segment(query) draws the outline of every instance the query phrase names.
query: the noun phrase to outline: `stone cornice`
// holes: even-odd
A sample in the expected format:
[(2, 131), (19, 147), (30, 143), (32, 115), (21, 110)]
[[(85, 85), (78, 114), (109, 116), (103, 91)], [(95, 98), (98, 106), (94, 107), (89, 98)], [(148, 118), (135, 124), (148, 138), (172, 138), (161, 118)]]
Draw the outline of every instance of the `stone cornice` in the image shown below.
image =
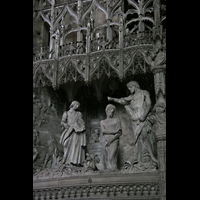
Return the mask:
[(72, 177), (55, 179), (43, 180), (37, 180), (33, 181), (33, 199), (48, 199), (52, 198), (63, 199), (72, 199), (76, 198), (81, 199), (105, 199), (110, 198), (121, 199), (149, 199), (149, 197), (156, 199), (160, 199), (159, 192), (159, 180), (158, 173), (139, 173), (135, 174), (124, 174), (98, 175), (79, 177)]
[(150, 173), (144, 172), (146, 173), (133, 173), (109, 174), (94, 175), (90, 175), (71, 177), (57, 178), (41, 180), (33, 180), (33, 189), (54, 188), (60, 187), (75, 186), (80, 185), (84, 186), (95, 185), (99, 185), (120, 184), (131, 184), (136, 183), (134, 184), (147, 183), (158, 183), (158, 172), (154, 172)]

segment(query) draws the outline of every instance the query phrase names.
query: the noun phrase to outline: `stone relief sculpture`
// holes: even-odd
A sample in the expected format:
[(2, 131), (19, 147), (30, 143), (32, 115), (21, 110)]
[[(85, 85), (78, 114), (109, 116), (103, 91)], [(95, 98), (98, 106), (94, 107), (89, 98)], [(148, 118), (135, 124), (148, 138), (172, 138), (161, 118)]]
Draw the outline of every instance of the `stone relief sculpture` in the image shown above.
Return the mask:
[(166, 107), (165, 103), (161, 102), (157, 102), (154, 106), (153, 111), (154, 112), (153, 119), (154, 122), (152, 131), (153, 131), (156, 136), (162, 135), (166, 135)]
[(82, 163), (85, 159), (85, 151), (86, 141), (85, 124), (82, 118), (82, 113), (75, 110), (81, 105), (78, 101), (73, 101), (70, 106), (70, 107), (69, 111), (65, 111), (62, 117), (61, 125), (62, 124), (64, 128), (64, 130), (60, 138), (60, 144), (62, 144), (64, 148), (64, 153), (62, 161), (63, 164), (82, 165)]
[(43, 165), (43, 168), (45, 168), (49, 160), (50, 162), (51, 160), (51, 167), (53, 163), (53, 158), (56, 158), (57, 156), (57, 150), (58, 152), (57, 147), (57, 145), (55, 140), (53, 136), (53, 135), (50, 134), (49, 138), (47, 142), (47, 147), (48, 145), (47, 149), (47, 153), (46, 153)]
[(38, 152), (37, 147), (39, 144), (39, 139), (38, 135), (39, 137), (39, 132), (35, 129), (33, 129), (33, 163), (37, 158), (39, 153)]
[(51, 114), (55, 116), (57, 116), (57, 114), (54, 107), (50, 104), (49, 107), (46, 103), (42, 103), (41, 100), (36, 97), (36, 95), (33, 95), (33, 127), (37, 127), (38, 128), (42, 127), (46, 124), (48, 123), (48, 115)]
[(149, 93), (147, 91), (140, 89), (140, 88), (139, 84), (135, 81), (130, 81), (127, 85), (128, 88), (131, 93), (132, 94), (127, 97), (120, 98), (116, 98), (108, 97), (108, 101), (112, 101), (120, 104), (124, 106), (131, 120), (132, 128), (134, 135), (134, 141), (136, 153), (135, 151), (134, 155), (134, 159), (133, 163), (129, 163), (134, 165), (138, 163), (140, 163), (138, 164), (144, 163), (144, 156), (143, 152), (149, 156), (150, 156), (150, 160), (154, 163), (157, 163), (157, 160), (154, 155), (154, 144), (155, 140), (154, 136), (151, 131), (152, 122), (150, 110), (151, 106), (151, 102)]
[(166, 66), (166, 54), (163, 50), (163, 48), (160, 40), (156, 40), (154, 47), (154, 52), (150, 55), (151, 56), (147, 55), (147, 51), (145, 57), (144, 57), (146, 62), (151, 65), (151, 70), (162, 67), (163, 68), (167, 67)]
[(106, 119), (101, 121), (101, 128), (103, 133), (103, 137), (102, 142), (104, 146), (105, 166), (106, 169), (112, 170), (116, 170), (118, 169), (117, 164), (117, 158), (119, 142), (119, 138), (122, 134), (121, 122), (120, 122), (119, 118), (113, 118), (116, 108), (114, 105), (110, 104), (108, 104), (105, 109), (107, 117)]
[(89, 138), (89, 143), (93, 143), (91, 144), (95, 143), (98, 143), (100, 140), (100, 136), (99, 129), (96, 128), (92, 130), (92, 133), (90, 139)]
[(97, 166), (95, 165), (100, 162), (100, 160), (98, 156), (99, 155), (95, 155), (91, 153), (86, 153), (86, 158), (84, 162), (83, 161), (85, 169), (88, 170), (95, 170), (93, 171), (98, 170)]

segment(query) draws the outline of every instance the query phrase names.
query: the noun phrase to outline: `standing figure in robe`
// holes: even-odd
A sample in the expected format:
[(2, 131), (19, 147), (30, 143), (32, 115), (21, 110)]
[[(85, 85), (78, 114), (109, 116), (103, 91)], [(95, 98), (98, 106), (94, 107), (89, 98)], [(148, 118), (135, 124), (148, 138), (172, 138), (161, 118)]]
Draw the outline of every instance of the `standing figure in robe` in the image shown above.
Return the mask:
[(82, 165), (82, 164), (85, 159), (85, 151), (86, 141), (85, 124), (82, 118), (82, 113), (76, 110), (80, 105), (81, 104), (77, 101), (73, 101), (69, 107), (69, 111), (65, 111), (62, 117), (61, 125), (65, 126), (64, 127), (64, 130), (60, 138), (60, 144), (62, 144), (64, 148), (64, 153), (62, 161), (63, 164), (70, 164), (79, 166)]
[(117, 158), (119, 142), (119, 138), (122, 134), (121, 122), (119, 118), (113, 118), (116, 108), (114, 105), (110, 104), (108, 104), (105, 109), (107, 117), (105, 120), (101, 120), (101, 127), (103, 134), (103, 138), (102, 140), (105, 145), (104, 150), (105, 164), (105, 168), (111, 170), (116, 170), (118, 169), (117, 164)]
[(154, 136), (151, 131), (151, 126), (152, 121), (150, 118), (151, 113), (150, 115), (151, 102), (149, 93), (145, 90), (140, 89), (140, 88), (139, 84), (135, 81), (131, 81), (126, 85), (129, 90), (131, 94), (127, 97), (120, 98), (116, 98), (108, 97), (108, 101), (112, 101), (120, 104), (126, 106), (124, 106), (127, 112), (127, 113), (131, 119), (133, 134), (134, 132), (134, 140), (136, 152), (134, 155), (133, 163), (143, 162), (143, 154), (142, 156), (143, 151), (147, 151), (153, 162), (157, 163), (157, 159), (154, 156), (154, 146), (155, 140)]

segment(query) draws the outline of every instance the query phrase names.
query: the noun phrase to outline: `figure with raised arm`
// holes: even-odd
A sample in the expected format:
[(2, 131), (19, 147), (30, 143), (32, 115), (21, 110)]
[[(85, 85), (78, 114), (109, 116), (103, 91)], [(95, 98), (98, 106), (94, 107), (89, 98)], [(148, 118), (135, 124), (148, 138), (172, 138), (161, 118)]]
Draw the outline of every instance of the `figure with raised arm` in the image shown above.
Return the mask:
[(148, 154), (149, 154), (152, 161), (156, 163), (157, 163), (157, 160), (154, 155), (154, 144), (155, 140), (154, 136), (151, 131), (151, 124), (152, 122), (149, 116), (150, 114), (151, 102), (149, 92), (145, 90), (140, 89), (140, 88), (139, 84), (135, 81), (131, 81), (126, 85), (129, 90), (131, 94), (127, 97), (120, 98), (116, 98), (108, 97), (108, 101), (112, 101), (120, 104), (124, 106), (126, 110), (128, 115), (131, 119), (132, 128), (134, 135), (134, 139), (135, 149), (136, 151), (134, 155), (134, 160), (132, 164), (140, 162), (142, 163), (143, 162), (142, 153), (144, 149), (147, 149)]

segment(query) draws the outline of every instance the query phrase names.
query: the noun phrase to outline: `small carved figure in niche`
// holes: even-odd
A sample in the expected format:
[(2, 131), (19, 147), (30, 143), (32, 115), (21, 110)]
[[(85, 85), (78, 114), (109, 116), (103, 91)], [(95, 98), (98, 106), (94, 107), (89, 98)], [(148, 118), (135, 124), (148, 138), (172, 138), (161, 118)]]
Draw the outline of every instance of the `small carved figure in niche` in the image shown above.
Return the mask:
[(116, 170), (118, 169), (117, 164), (117, 158), (119, 142), (119, 138), (122, 134), (121, 122), (119, 118), (113, 118), (114, 114), (115, 114), (116, 108), (114, 105), (110, 104), (108, 104), (105, 109), (107, 117), (105, 120), (101, 120), (101, 127), (103, 134), (102, 142), (105, 146), (104, 145), (105, 164), (106, 165), (105, 168), (111, 170)]
[(37, 116), (41, 115), (40, 114), (41, 108), (42, 108), (42, 104), (40, 100), (36, 100), (35, 104), (36, 103), (36, 105), (34, 107), (33, 113)]
[(56, 102), (55, 101), (50, 99), (49, 106), (49, 110), (46, 112), (49, 112), (56, 116), (57, 116)]
[(57, 153), (58, 149), (57, 148), (57, 144), (53, 135), (51, 133), (47, 142), (47, 153), (46, 153), (43, 165), (43, 168), (45, 168), (49, 160), (51, 160), (51, 164), (52, 166), (53, 158), (53, 157), (57, 157)]
[(100, 162), (100, 160), (98, 156), (99, 155), (95, 155), (90, 153), (86, 153), (86, 158), (84, 162), (83, 163), (84, 167), (88, 170), (94, 170), (92, 171), (98, 170), (97, 166), (95, 165)]
[(166, 54), (163, 50), (163, 48), (160, 40), (158, 40), (160, 39), (156, 40), (154, 47), (154, 52), (150, 55), (152, 56), (148, 56), (146, 51), (146, 56), (144, 57), (146, 62), (151, 65), (151, 69), (160, 68), (165, 68), (166, 66)]
[(39, 154), (37, 148), (38, 145), (39, 147), (39, 132), (35, 129), (33, 129), (33, 162), (37, 159)]
[(99, 129), (96, 128), (92, 130), (92, 132), (89, 143), (98, 143), (100, 139), (100, 136)]
[(147, 149), (152, 160), (157, 163), (157, 160), (154, 155), (154, 146), (155, 140), (154, 136), (151, 131), (152, 124), (152, 120), (150, 119), (151, 113), (150, 115), (151, 102), (149, 93), (145, 90), (140, 89), (140, 88), (139, 84), (135, 81), (130, 81), (127, 85), (127, 86), (131, 93), (132, 94), (127, 97), (119, 98), (120, 99), (116, 98), (108, 97), (108, 101), (113, 101), (122, 105), (125, 105), (125, 108), (130, 118), (131, 118), (132, 128), (134, 135), (134, 141), (136, 152), (134, 155), (134, 162), (132, 163), (142, 162), (142, 154), (143, 148)]
[(45, 103), (43, 103), (42, 106), (41, 111), (41, 115), (44, 115), (45, 116), (47, 112), (48, 108), (47, 104)]
[(80, 105), (81, 104), (77, 101), (73, 101), (70, 106), (70, 107), (69, 111), (65, 111), (62, 117), (61, 125), (65, 126), (64, 127), (64, 130), (60, 138), (60, 144), (62, 144), (64, 148), (64, 153), (62, 163), (65, 164), (82, 165), (82, 163), (85, 159), (85, 151), (86, 141), (85, 124), (82, 118), (82, 113), (76, 110)]
[(154, 122), (152, 132), (157, 136), (161, 135), (165, 135), (166, 133), (166, 107), (165, 103), (161, 102), (157, 102), (154, 106), (153, 110), (154, 114), (153, 120)]

